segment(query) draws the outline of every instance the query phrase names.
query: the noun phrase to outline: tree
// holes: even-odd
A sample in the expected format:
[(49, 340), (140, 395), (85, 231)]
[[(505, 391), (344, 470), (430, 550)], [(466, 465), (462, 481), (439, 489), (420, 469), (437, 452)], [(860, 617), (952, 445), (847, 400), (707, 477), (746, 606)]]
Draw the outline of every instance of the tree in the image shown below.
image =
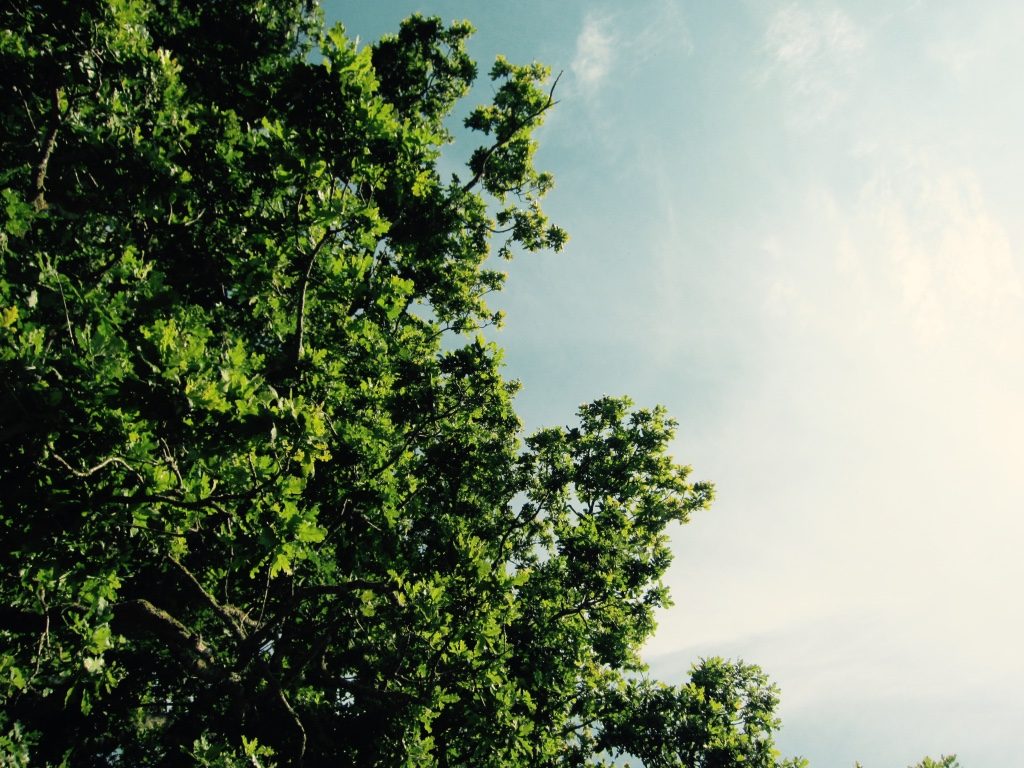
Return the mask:
[(960, 765), (955, 755), (943, 755), (937, 761), (927, 756), (923, 760), (910, 768), (960, 768)]
[[(908, 768), (961, 768), (956, 755), (943, 755), (937, 760), (926, 756), (919, 762)], [(861, 763), (855, 762), (855, 768), (862, 768)]]
[(0, 681), (4, 687), (2, 748), (11, 763), (94, 765), (246, 764), (500, 766), (596, 765), (630, 755), (650, 766), (781, 766), (772, 743), (776, 692), (757, 668), (715, 659), (698, 664), (688, 685), (670, 688), (650, 680), (637, 652), (669, 597), (660, 580), (671, 559), (664, 530), (709, 504), (713, 491), (667, 453), (675, 425), (661, 409), (636, 409), (626, 398), (605, 398), (580, 407), (577, 426), (542, 430), (522, 440), (498, 348), (478, 333), (501, 319), (484, 302), (503, 280), (486, 262), (494, 237), (498, 254), (561, 248), (567, 237), (539, 207), (553, 179), (534, 167), (534, 131), (556, 100), (548, 69), (498, 59), (490, 70), (494, 99), (470, 111), (464, 126), (480, 140), (464, 175), (443, 179), (437, 169), (451, 114), (477, 74), (464, 49), (471, 25), (415, 16), (374, 46), (359, 48), (306, 3), (273, 1), (21, 0), (3, 9), (2, 264), (0, 281), (0, 464), (3, 468), (0, 563)]

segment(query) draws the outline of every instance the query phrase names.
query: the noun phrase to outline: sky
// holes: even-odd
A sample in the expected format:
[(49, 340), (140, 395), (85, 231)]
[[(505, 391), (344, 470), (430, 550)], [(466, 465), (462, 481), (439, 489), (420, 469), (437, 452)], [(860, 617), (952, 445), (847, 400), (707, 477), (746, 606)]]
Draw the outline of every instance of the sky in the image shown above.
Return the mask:
[(672, 533), (676, 560), (667, 578), (676, 601), (644, 652), (656, 676), (680, 683), (695, 658), (718, 654), (760, 664), (782, 689), (780, 748), (820, 768), (906, 766), (926, 755), (957, 752), (964, 768), (997, 768), (1016, 763), (1024, 688), (1024, 556), (1024, 449), (1024, 194), (1024, 96), (1017, 81), (1024, 68), (1024, 4), (986, 0), (973, 3), (888, 0), (706, 3), (686, 0), (472, 2), (468, 0), (332, 0), (325, 10), (363, 41), (373, 41), (413, 11), (472, 21), (478, 30), (469, 48), (484, 72), (498, 52), (519, 63), (539, 60), (562, 72), (556, 108), (539, 134), (538, 164), (557, 178), (545, 209), (573, 238), (562, 254), (527, 254), (508, 264), (508, 286), (492, 304), (506, 311), (506, 326), (493, 336), (506, 350), (507, 373), (524, 384), (516, 404), (527, 428), (572, 423), (579, 404), (604, 394), (628, 394), (640, 405), (664, 404), (680, 424), (674, 455), (718, 487), (715, 506)]

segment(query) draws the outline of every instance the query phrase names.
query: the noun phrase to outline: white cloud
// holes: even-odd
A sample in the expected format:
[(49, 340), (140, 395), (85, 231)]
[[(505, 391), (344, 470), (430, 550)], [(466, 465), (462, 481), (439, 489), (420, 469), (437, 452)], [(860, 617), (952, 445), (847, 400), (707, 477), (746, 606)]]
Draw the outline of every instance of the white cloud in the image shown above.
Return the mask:
[(829, 188), (820, 184), (807, 189), (793, 219), (800, 221), (799, 233), (774, 232), (762, 238), (760, 250), (765, 256), (764, 309), (774, 320), (798, 327), (818, 326), (824, 333), (838, 333), (851, 344), (878, 334), (890, 340), (896, 337), (927, 355), (950, 346), (993, 362), (1016, 359), (1024, 332), (1024, 279), (1019, 269), (1007, 224), (996, 215), (987, 190), (972, 169), (919, 150), (909, 152), (893, 149), (878, 154), (858, 191), (840, 203)]
[(695, 44), (687, 20), (679, 4), (670, 0), (662, 0), (657, 7), (646, 13), (647, 23), (632, 39), (629, 47), (634, 60), (656, 60), (668, 51), (689, 56), (695, 52)]
[[(623, 198), (649, 200), (650, 218), (634, 213), (637, 244), (624, 250), (631, 262), (609, 262), (612, 270), (645, 270), (642, 251), (656, 255), (644, 276), (646, 303), (620, 313), (638, 319), (629, 326), (652, 382), (640, 396), (665, 402), (683, 423), (678, 456), (719, 486), (715, 509), (672, 537), (678, 558), (667, 578), (678, 606), (660, 617), (662, 629), (646, 649), (650, 657), (678, 652), (681, 673), (698, 652), (741, 656), (763, 664), (782, 685), (796, 725), (822, 710), (864, 745), (875, 732), (890, 754), (874, 763), (906, 765), (926, 751), (982, 745), (986, 738), (938, 740), (959, 712), (1004, 712), (1000, 690), (1024, 686), (1024, 665), (1013, 639), (1024, 633), (1024, 610), (1013, 591), (1024, 579), (1019, 543), (1024, 534), (1019, 461), (1024, 409), (1019, 390), (1024, 379), (1024, 226), (1014, 219), (1022, 163), (1011, 138), (1024, 114), (1002, 91), (1007, 64), (989, 51), (970, 59), (954, 49), (946, 67), (937, 66), (923, 18), (902, 14), (888, 22), (850, 2), (746, 3), (759, 16), (752, 50), (737, 52), (734, 69), (720, 72), (668, 55), (671, 36), (649, 18), (609, 17), (597, 30), (615, 41), (601, 87), (627, 94), (629, 77), (682, 72), (700, 87), (685, 92), (691, 115), (720, 131), (699, 148), (716, 163), (690, 163), (686, 131), (642, 126), (623, 143), (624, 110), (604, 110), (646, 187)], [(910, 695), (930, 701), (933, 721), (919, 730), (928, 747), (894, 760), (894, 734), (852, 723), (858, 709), (890, 712)], [(633, 46), (649, 32), (666, 49), (646, 62)], [(717, 45), (716, 29), (694, 24), (698, 53)], [(941, 26), (955, 43), (967, 11)], [(964, 81), (982, 90), (967, 91), (950, 78), (963, 63)], [(747, 28), (728, 24), (730, 42)]]
[(774, 12), (767, 25), (763, 48), (767, 61), (766, 69), (760, 74), (763, 82), (778, 80), (785, 91), (790, 124), (795, 128), (806, 129), (825, 121), (846, 99), (848, 87), (860, 55), (866, 47), (866, 36), (850, 16), (840, 10), (807, 9), (795, 3)]
[(1008, 58), (1014, 57), (1019, 47), (1019, 30), (1024, 22), (1024, 9), (1013, 3), (980, 4), (971, 14), (951, 13), (955, 6), (924, 10), (929, 24), (935, 29), (922, 48), (927, 56), (955, 81), (965, 86), (978, 85), (995, 69), (1012, 68)]
[(862, 190), (862, 231), (875, 233), (872, 239), (861, 246), (886, 255), (879, 267), (888, 272), (888, 284), (898, 287), (902, 312), (909, 318), (919, 341), (931, 344), (957, 343), (1003, 356), (1014, 353), (1013, 348), (1024, 323), (1020, 309), (1024, 286), (1016, 269), (1010, 239), (1004, 227), (992, 213), (976, 176), (967, 169), (944, 167), (924, 157), (917, 157), (896, 173), (886, 168)]
[[(649, 5), (641, 15), (620, 11), (605, 10), (587, 13), (577, 38), (574, 56), (570, 66), (577, 87), (583, 94), (592, 96), (612, 78), (621, 84), (637, 77), (651, 79), (650, 67), (654, 62), (663, 67), (665, 57), (688, 57), (694, 53), (695, 45), (685, 14), (679, 3), (672, 0), (658, 0)], [(619, 56), (620, 51), (628, 52), (627, 56)]]
[(772, 18), (766, 34), (766, 46), (768, 53), (780, 63), (788, 66), (807, 67), (824, 58), (844, 57), (858, 52), (864, 48), (864, 35), (847, 15), (838, 9), (827, 12), (805, 10), (796, 5), (791, 5), (776, 12)]
[(614, 53), (614, 39), (609, 29), (610, 24), (607, 18), (600, 18), (589, 14), (585, 17), (582, 30), (577, 38), (575, 55), (571, 67), (577, 80), (585, 91), (594, 92), (607, 77), (612, 68)]
[[(1024, 373), (1019, 351), (1024, 343), (1024, 284), (1010, 220), (998, 215), (998, 190), (980, 173), (937, 152), (886, 148), (873, 157), (853, 192), (820, 180), (795, 195), (783, 218), (748, 229), (744, 251), (761, 289), (751, 337), (766, 345), (758, 374), (736, 385), (731, 411), (682, 455), (721, 489), (716, 508), (673, 537), (678, 559), (667, 579), (678, 602), (647, 649), (648, 657), (677, 675), (699, 653), (723, 653), (760, 662), (784, 688), (784, 721), (800, 724), (819, 709), (839, 718), (859, 708), (894, 707), (911, 695), (929, 703), (935, 720), (921, 733), (929, 739), (954, 725), (957, 713), (941, 694), (972, 700), (973, 711), (996, 710), (1000, 686), (1017, 690), (1024, 682), (1024, 665), (1013, 639), (1024, 631), (1024, 610), (1012, 596), (1024, 573), (1017, 546), (1024, 533), (1018, 463), (1024, 413), (1018, 389)], [(859, 730), (888, 737), (883, 724), (871, 723)]]

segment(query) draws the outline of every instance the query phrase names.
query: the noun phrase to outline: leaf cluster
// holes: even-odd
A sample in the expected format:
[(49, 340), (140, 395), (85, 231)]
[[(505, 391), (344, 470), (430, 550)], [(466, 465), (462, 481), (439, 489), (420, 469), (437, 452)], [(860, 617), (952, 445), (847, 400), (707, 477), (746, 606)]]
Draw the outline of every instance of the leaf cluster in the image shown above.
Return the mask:
[(539, 207), (553, 179), (534, 167), (534, 132), (555, 101), (547, 68), (496, 61), (494, 99), (472, 111), (465, 125), (479, 140), (462, 177), (441, 178), (437, 162), (451, 139), (444, 122), (477, 74), (464, 46), (472, 27), (416, 16), (373, 46), (359, 47), (306, 3), (274, 0), (48, 0), (7, 3), (2, 13), (0, 217), (0, 667), (5, 761), (20, 764), (145, 765), (596, 765), (619, 753), (656, 765), (773, 765), (774, 692), (756, 668), (714, 660), (697, 667), (690, 685), (674, 690), (646, 682), (638, 652), (668, 596), (661, 579), (670, 561), (665, 529), (711, 502), (712, 489), (671, 458), (674, 424), (661, 409), (637, 409), (624, 397), (582, 405), (576, 426), (543, 430), (523, 440), (498, 348), (475, 333), (500, 319), (484, 301), (504, 278), (486, 265), (498, 230), (497, 253), (562, 247), (565, 235)]

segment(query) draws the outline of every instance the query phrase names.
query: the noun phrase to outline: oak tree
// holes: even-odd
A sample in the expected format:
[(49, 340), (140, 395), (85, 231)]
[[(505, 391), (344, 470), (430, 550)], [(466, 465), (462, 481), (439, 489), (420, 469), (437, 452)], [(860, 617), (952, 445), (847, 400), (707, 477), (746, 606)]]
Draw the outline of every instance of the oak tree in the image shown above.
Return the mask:
[(567, 237), (539, 205), (553, 178), (534, 166), (534, 132), (556, 101), (549, 70), (497, 59), (489, 71), (494, 99), (469, 111), (463, 126), (476, 143), (461, 174), (443, 178), (437, 163), (452, 139), (451, 116), (478, 74), (465, 48), (471, 25), (415, 16), (375, 45), (360, 47), (306, 2), (274, 0), (13, 0), (1, 12), (0, 221), (0, 677), (4, 760), (41, 765), (571, 766), (634, 758), (649, 766), (775, 766), (776, 692), (756, 667), (714, 659), (698, 664), (689, 683), (671, 687), (650, 680), (638, 653), (668, 596), (661, 580), (671, 558), (665, 527), (708, 505), (713, 492), (668, 452), (675, 425), (661, 409), (638, 409), (622, 397), (582, 405), (576, 423), (522, 437), (498, 348), (478, 333), (501, 319), (484, 300), (504, 279), (488, 257), (562, 247)]

